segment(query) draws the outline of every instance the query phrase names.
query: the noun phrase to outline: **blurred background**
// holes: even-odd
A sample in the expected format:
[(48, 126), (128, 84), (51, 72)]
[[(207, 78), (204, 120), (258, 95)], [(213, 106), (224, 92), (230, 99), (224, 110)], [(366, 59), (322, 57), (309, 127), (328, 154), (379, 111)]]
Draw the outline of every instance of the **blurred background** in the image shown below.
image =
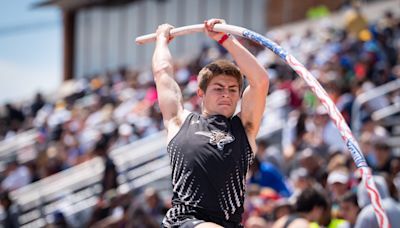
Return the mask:
[[(159, 24), (167, 22), (177, 27), (201, 23), (208, 18), (223, 18), (230, 24), (244, 27), (262, 34), (278, 43), (307, 67), (324, 87), (351, 128), (373, 172), (392, 224), (400, 224), (395, 215), (400, 213), (400, 0), (363, 1), (293, 0), (82, 0), (78, 1), (54, 0), (1, 1), (0, 17), (0, 220), (3, 227), (159, 227), (165, 213), (171, 205), (171, 189), (169, 160), (165, 146), (166, 138), (150, 66), (154, 44), (139, 46), (133, 42), (137, 36), (154, 32)], [(374, 215), (358, 172), (336, 128), (324, 108), (302, 80), (273, 53), (250, 41), (238, 38), (267, 69), (271, 83), (264, 117), (257, 141), (258, 155), (249, 174), (244, 219), (245, 227), (269, 227), (285, 215), (302, 212), (317, 227), (363, 227)], [(223, 48), (202, 34), (193, 34), (175, 39), (170, 45), (174, 59), (175, 78), (182, 90), (185, 108), (191, 111), (200, 112), (200, 103), (196, 95), (198, 71), (205, 65), (218, 58), (231, 58)]]
[(61, 73), (62, 67), (62, 21), (59, 10), (52, 8), (46, 8), (34, 9), (33, 4), (39, 1), (29, 0), (11, 2), (2, 1), (0, 12), (0, 62), (1, 68), (0, 75), (2, 82), (0, 86), (0, 103), (3, 104), (8, 101), (13, 101), (29, 98), (34, 92), (54, 90), (59, 86), (62, 81)]

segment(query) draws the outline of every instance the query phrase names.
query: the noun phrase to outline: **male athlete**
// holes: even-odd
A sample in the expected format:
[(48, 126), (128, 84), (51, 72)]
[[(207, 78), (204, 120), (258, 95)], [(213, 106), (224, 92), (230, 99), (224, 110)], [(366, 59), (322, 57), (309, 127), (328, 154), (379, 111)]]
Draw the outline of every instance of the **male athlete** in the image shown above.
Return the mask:
[[(178, 85), (174, 80), (172, 59), (168, 46), (171, 39), (170, 31), (173, 27), (167, 24), (160, 25), (157, 30), (157, 40), (152, 62), (153, 72), (158, 94), (158, 99), (167, 133), (168, 144), (167, 149), (171, 160), (173, 193), (172, 207), (167, 213), (163, 221), (163, 227), (241, 227), (245, 191), (246, 175), (256, 149), (255, 141), (265, 107), (269, 84), (267, 72), (257, 61), (255, 57), (234, 38), (228, 34), (213, 31), (213, 26), (218, 23), (225, 23), (220, 19), (212, 19), (205, 22), (205, 33), (220, 44), (231, 54), (238, 66), (226, 60), (218, 60), (205, 66), (198, 74), (198, 95), (202, 100), (202, 110), (201, 114), (192, 113), (184, 109), (182, 94)], [(249, 85), (243, 90), (243, 75), (245, 75)], [(241, 99), (240, 113), (234, 115), (238, 103)]]

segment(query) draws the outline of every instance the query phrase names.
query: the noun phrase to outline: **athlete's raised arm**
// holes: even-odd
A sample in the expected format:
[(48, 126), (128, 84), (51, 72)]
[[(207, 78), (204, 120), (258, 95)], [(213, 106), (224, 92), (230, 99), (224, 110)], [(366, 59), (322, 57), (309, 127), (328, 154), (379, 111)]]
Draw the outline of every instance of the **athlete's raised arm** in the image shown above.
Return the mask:
[(206, 27), (206, 31), (210, 37), (217, 41), (227, 49), (234, 59), (239, 67), (241, 72), (245, 75), (249, 85), (244, 90), (241, 105), (241, 111), (239, 115), (245, 128), (246, 133), (251, 140), (255, 139), (258, 132), (265, 108), (266, 98), (269, 86), (269, 80), (266, 69), (259, 64), (257, 60), (238, 40), (223, 33), (211, 32), (213, 26), (218, 23), (224, 23), (224, 21), (220, 19), (212, 19), (205, 22)]
[(157, 39), (152, 61), (152, 68), (158, 95), (158, 100), (162, 114), (165, 127), (168, 133), (168, 142), (176, 134), (185, 118), (185, 113), (183, 107), (183, 100), (181, 91), (173, 76), (173, 66), (172, 57), (168, 45), (168, 44), (171, 39), (170, 30), (174, 27), (168, 24), (164, 24), (159, 26), (156, 33), (157, 35)]

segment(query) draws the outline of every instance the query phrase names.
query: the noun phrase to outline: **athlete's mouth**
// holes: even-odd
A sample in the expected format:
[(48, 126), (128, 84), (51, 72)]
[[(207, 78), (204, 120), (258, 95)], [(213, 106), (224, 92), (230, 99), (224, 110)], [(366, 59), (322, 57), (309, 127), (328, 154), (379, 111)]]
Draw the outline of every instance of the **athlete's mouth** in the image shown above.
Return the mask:
[(232, 104), (232, 102), (228, 99), (224, 98), (226, 99), (221, 99), (217, 101), (217, 104), (220, 105), (227, 105), (231, 106)]

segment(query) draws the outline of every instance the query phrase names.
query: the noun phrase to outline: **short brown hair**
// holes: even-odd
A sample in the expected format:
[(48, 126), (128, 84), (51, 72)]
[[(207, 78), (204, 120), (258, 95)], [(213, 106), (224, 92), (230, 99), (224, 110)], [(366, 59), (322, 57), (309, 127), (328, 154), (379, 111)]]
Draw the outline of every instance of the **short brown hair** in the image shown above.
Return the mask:
[(243, 83), (243, 77), (238, 67), (229, 61), (225, 60), (217, 60), (207, 65), (201, 69), (198, 75), (198, 82), (199, 88), (205, 92), (211, 80), (215, 77), (221, 75), (225, 75), (234, 77), (238, 82), (239, 86), (239, 91), (242, 91)]

